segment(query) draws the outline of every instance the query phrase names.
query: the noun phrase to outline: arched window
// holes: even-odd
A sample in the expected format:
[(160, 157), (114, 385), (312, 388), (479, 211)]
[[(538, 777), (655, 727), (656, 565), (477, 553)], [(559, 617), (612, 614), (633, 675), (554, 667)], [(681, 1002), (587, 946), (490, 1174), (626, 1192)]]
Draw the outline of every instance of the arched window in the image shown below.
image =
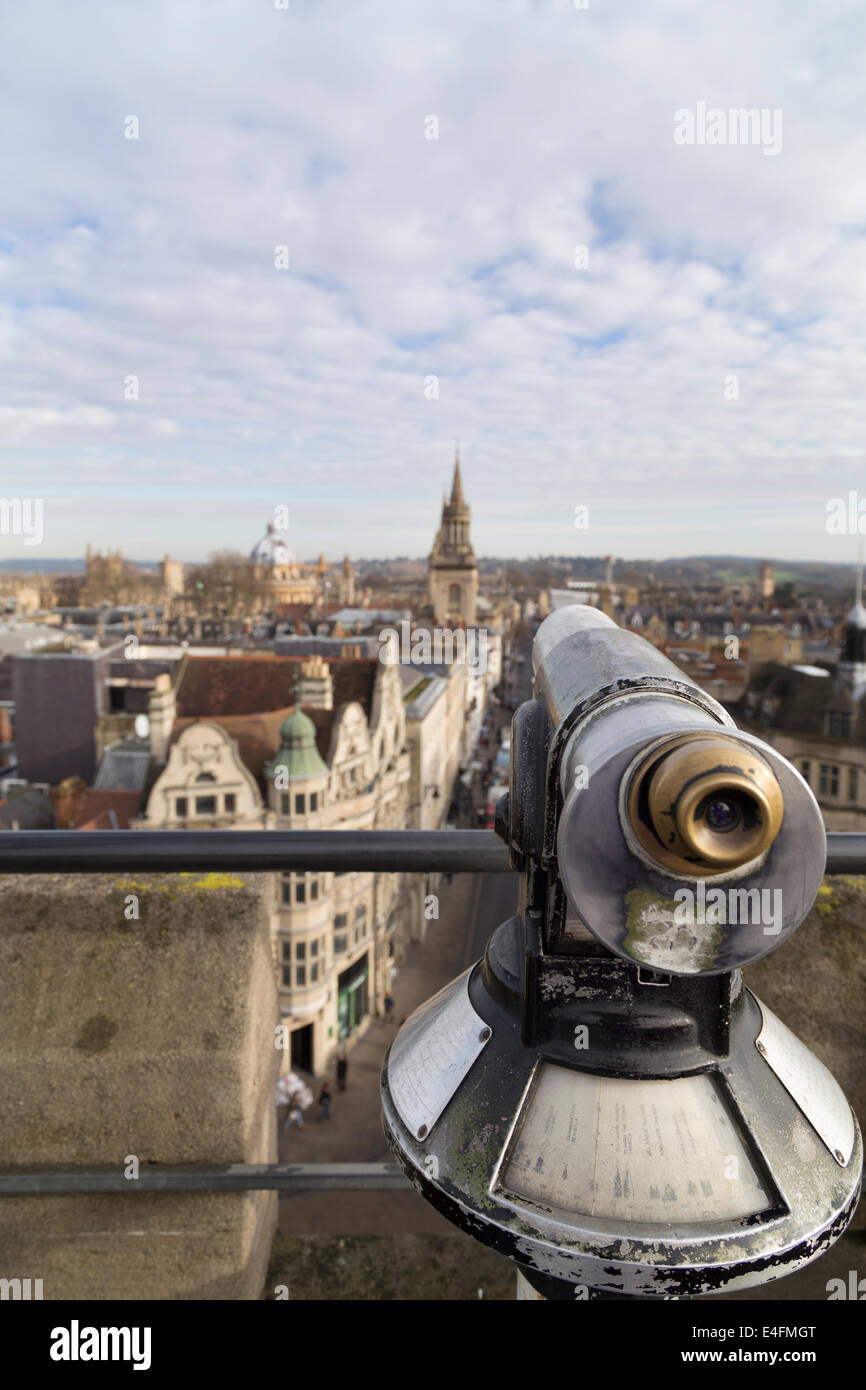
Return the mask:
[(453, 611), (458, 611), (461, 607), (461, 586), (456, 583), (452, 583), (449, 588), (449, 608)]

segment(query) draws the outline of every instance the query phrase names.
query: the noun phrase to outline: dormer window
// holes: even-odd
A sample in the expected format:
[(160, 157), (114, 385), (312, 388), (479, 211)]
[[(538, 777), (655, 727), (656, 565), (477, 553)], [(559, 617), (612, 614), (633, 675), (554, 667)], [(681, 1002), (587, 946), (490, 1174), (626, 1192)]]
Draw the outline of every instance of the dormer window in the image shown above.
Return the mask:
[(851, 739), (852, 720), (850, 711), (830, 710), (827, 714), (827, 731), (829, 736), (845, 739)]

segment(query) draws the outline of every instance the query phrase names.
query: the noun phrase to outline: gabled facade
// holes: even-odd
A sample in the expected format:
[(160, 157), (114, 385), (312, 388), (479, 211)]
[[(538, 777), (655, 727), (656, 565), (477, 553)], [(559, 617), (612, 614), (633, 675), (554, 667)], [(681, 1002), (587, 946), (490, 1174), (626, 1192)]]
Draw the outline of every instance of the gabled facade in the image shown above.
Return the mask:
[[(308, 661), (270, 661), (265, 669), (260, 658), (230, 658), (189, 664), (176, 695), (178, 707), (197, 711), (175, 720), (165, 763), (152, 784), (144, 811), (131, 828), (344, 829), (395, 828), (407, 824), (409, 762), (402, 688), (397, 670), (377, 661), (327, 662), (316, 656)], [(383, 1011), (409, 908), (401, 896), (401, 876), (362, 872), (328, 873), (293, 872), (274, 876), (270, 908), (274, 957), (281, 1018), (291, 1037), (285, 1065), (320, 1074), (336, 1047), (365, 1029), (371, 1016)], [(284, 699), (290, 666), (309, 703), (253, 713), (249, 703), (262, 702), (263, 669), (272, 671), (266, 684)], [(220, 714), (204, 715), (209, 685)]]

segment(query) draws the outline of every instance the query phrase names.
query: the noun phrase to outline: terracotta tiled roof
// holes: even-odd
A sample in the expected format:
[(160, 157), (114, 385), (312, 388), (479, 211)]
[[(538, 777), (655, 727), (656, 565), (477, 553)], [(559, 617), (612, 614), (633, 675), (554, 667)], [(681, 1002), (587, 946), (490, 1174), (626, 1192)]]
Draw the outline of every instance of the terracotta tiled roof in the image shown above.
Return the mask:
[(377, 658), (369, 659), (350, 659), (344, 660), (335, 659), (328, 662), (332, 676), (334, 691), (334, 705), (337, 709), (343, 704), (355, 701), (361, 704), (368, 719), (371, 713), (374, 685), (380, 663)]
[(104, 789), (88, 788), (77, 810), (76, 819), (76, 829), (114, 829), (109, 812), (113, 811), (117, 822), (117, 829), (128, 829), (130, 819), (137, 815), (142, 798), (142, 792), (119, 789)]
[[(189, 658), (182, 671), (177, 696), (177, 719), (215, 718), (260, 714), (287, 707), (293, 702), (295, 686), (302, 657), (277, 657), (272, 652), (238, 657)], [(378, 663), (376, 659), (334, 659), (328, 660), (333, 682), (335, 708), (354, 700), (360, 703), (369, 719)]]
[(303, 622), (316, 605), (312, 603), (281, 603), (273, 605), (273, 615), (282, 619), (289, 619), (297, 623)]
[(271, 653), (258, 653), (253, 656), (189, 658), (183, 666), (177, 693), (177, 713), (179, 718), (195, 718), (255, 714), (288, 706), (292, 701), (298, 664), (290, 659), (277, 658)]
[[(269, 653), (235, 658), (190, 658), (183, 674), (178, 695), (178, 713), (170, 738), (173, 744), (185, 728), (197, 722), (218, 723), (237, 743), (241, 759), (263, 789), (263, 769), (280, 746), (280, 727), (295, 707), (290, 701), (303, 656), (282, 658)], [(378, 659), (326, 659), (333, 682), (333, 709), (325, 710), (303, 707), (316, 728), (316, 747), (327, 763), (334, 723), (341, 709), (348, 703), (359, 702), (368, 720), (371, 714), (374, 687), (379, 665)], [(276, 705), (270, 702), (285, 694)]]

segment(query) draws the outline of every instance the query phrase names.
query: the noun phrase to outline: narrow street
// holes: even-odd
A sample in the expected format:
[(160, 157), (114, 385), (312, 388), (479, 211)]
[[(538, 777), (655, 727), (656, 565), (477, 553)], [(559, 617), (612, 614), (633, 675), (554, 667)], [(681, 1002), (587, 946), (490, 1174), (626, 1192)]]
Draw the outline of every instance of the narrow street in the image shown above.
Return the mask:
[[(440, 891), (440, 918), (428, 923), (424, 943), (411, 943), (394, 982), (395, 1009), (392, 1021), (373, 1019), (364, 1035), (351, 1047), (346, 1092), (338, 1093), (331, 1075), (333, 1098), (330, 1120), (319, 1120), (315, 1103), (306, 1113), (304, 1128), (279, 1133), (279, 1157), (282, 1162), (352, 1162), (392, 1161), (382, 1127), (378, 1080), (385, 1054), (403, 1019), (471, 964), (469, 945), (477, 938), (476, 913), (484, 896), (480, 889), (487, 876), (455, 875), (450, 884), (443, 882)], [(447, 1234), (452, 1227), (408, 1187), (405, 1192), (333, 1192), (282, 1196), (280, 1200), (280, 1231), (285, 1235), (338, 1235), (406, 1233)], [(517, 885), (510, 875), (500, 876), (504, 883)]]

